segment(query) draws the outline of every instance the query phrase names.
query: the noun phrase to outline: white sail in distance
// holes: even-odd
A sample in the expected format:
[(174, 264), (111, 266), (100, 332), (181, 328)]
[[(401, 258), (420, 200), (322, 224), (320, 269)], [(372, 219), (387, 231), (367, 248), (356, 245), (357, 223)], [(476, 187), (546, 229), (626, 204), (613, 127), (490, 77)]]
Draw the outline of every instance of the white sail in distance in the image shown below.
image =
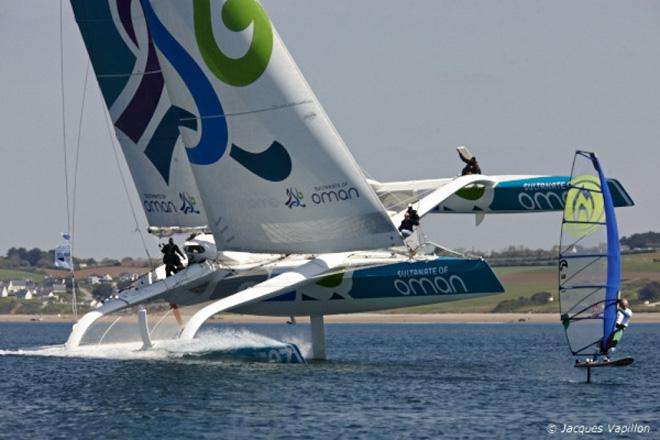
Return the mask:
[[(127, 162), (151, 230), (163, 231), (205, 227), (207, 223), (206, 216), (178, 129), (182, 110), (172, 106), (166, 91), (155, 48), (147, 29), (139, 0), (71, 0), (71, 4), (107, 107), (110, 113), (116, 134)], [(189, 118), (186, 124), (195, 124)]]
[(180, 123), (181, 131), (218, 248), (243, 251), (288, 253), (307, 252), (333, 252), (356, 249), (383, 248), (401, 244), (399, 234), (344, 143), (334, 128), (282, 42), (261, 5), (255, 0), (141, 0), (146, 20), (157, 49), (168, 91), (174, 105), (195, 116), (196, 129)]

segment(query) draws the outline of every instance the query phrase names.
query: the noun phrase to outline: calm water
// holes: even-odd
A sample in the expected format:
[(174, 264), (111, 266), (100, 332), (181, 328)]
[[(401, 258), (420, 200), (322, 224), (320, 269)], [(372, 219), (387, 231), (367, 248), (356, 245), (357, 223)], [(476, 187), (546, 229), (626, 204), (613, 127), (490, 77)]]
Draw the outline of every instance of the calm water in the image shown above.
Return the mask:
[[(68, 335), (70, 325), (43, 323), (0, 323), (0, 437), (11, 438), (345, 438), (548, 438), (547, 425), (585, 425), (632, 424), (650, 425), (651, 433), (621, 435), (593, 434), (589, 437), (612, 438), (660, 438), (660, 353), (659, 346), (660, 324), (634, 324), (625, 336), (620, 354), (636, 357), (634, 366), (596, 370), (592, 385), (584, 385), (585, 371), (574, 369), (559, 324), (389, 325), (327, 325), (327, 348), (332, 361), (305, 365), (257, 364), (169, 357), (143, 358), (129, 354), (106, 353), (106, 359), (29, 356), (14, 353), (18, 349), (63, 343)], [(305, 337), (306, 326), (255, 325), (239, 327), (250, 332)], [(585, 437), (577, 434), (557, 434), (553, 437)]]

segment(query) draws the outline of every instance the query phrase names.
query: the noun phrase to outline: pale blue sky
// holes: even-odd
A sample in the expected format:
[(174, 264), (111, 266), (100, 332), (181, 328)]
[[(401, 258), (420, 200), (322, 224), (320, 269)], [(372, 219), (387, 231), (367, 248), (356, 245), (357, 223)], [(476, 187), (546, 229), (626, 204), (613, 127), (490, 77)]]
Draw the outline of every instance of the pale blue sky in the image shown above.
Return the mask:
[[(330, 116), (362, 167), (377, 180), (447, 177), (461, 169), (454, 147), (466, 143), (478, 156), (486, 174), (567, 174), (576, 147), (597, 150), (608, 174), (621, 180), (638, 206), (618, 211), (621, 234), (660, 229), (656, 176), (660, 162), (660, 3), (655, 1), (554, 1), (336, 0), (330, 1), (262, 0), (266, 10)], [(0, 255), (12, 246), (53, 248), (66, 224), (60, 116), (58, 0), (3, 0), (0, 4), (0, 122), (2, 129), (0, 170), (1, 212)], [(85, 108), (80, 159), (76, 254), (83, 256), (144, 256), (118, 175), (104, 122), (96, 82), (92, 80)], [(549, 248), (558, 241), (560, 214), (491, 216), (477, 229), (472, 216), (430, 216), (423, 225), (431, 239), (452, 247), (498, 249), (510, 244)], [(73, 157), (87, 57), (66, 1), (65, 54), (69, 148)], [(145, 228), (144, 216), (139, 212), (140, 227)], [(152, 251), (157, 241), (148, 238)]]

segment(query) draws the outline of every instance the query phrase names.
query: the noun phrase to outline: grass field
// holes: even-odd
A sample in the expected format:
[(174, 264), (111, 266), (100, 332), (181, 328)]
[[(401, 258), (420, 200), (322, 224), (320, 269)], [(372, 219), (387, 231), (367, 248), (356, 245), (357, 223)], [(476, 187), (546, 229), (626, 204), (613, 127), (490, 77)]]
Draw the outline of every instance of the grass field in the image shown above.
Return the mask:
[(632, 273), (641, 272), (654, 272), (660, 280), (660, 253), (648, 253), (650, 254), (624, 255), (622, 257), (623, 271)]
[[(77, 279), (81, 279), (86, 278), (94, 274), (101, 275), (109, 274), (112, 278), (118, 278), (121, 274), (128, 273), (134, 273), (143, 274), (150, 270), (150, 268), (126, 266), (97, 266), (78, 270), (75, 273)], [(50, 276), (59, 277), (69, 277), (69, 271), (58, 269), (45, 269), (45, 273)]]
[[(480, 313), (492, 312), (499, 303), (506, 300), (514, 300), (520, 297), (528, 298), (536, 293), (546, 291), (553, 295), (554, 301), (544, 304), (530, 305), (515, 309), (516, 312), (531, 312), (558, 313), (557, 271), (556, 267), (544, 266), (546, 267), (499, 267), (494, 269), (505, 288), (506, 293), (467, 300), (444, 303), (397, 310), (394, 312), (415, 313), (467, 313), (471, 312)], [(660, 253), (647, 254), (625, 255), (622, 259), (623, 296), (636, 299), (638, 290), (650, 281), (660, 281)], [(660, 311), (660, 307), (646, 307), (641, 304), (637, 304), (634, 311)]]
[(0, 269), (0, 281), (14, 280), (19, 279), (28, 279), (32, 280), (36, 282), (41, 282), (44, 278), (44, 274), (40, 273), (20, 271), (16, 270)]

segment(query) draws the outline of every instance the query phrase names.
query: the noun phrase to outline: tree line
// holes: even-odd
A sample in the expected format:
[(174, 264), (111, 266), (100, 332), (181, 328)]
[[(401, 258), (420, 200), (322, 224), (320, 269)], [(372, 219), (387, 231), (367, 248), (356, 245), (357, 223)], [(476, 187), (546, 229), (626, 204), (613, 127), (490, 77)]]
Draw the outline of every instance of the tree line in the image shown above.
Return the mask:
[[(34, 270), (39, 269), (54, 268), (54, 259), (55, 253), (54, 249), (48, 250), (44, 250), (37, 248), (27, 249), (23, 247), (12, 247), (6, 252), (5, 256), (0, 256), (0, 269)], [(82, 266), (87, 267), (104, 266), (102, 267), (114, 266), (149, 267), (149, 261), (145, 259), (127, 257), (120, 260), (108, 258), (97, 260), (93, 258), (79, 258), (73, 257), (74, 266), (78, 269)]]
[(652, 248), (656, 249), (660, 248), (660, 233), (650, 231), (645, 233), (639, 233), (633, 234), (628, 237), (624, 237), (620, 239), (621, 244), (630, 247), (631, 249), (640, 248)]
[[(4, 257), (0, 255), (0, 269), (28, 269), (53, 268), (54, 250), (44, 250), (37, 248), (27, 249), (23, 247), (11, 247)], [(532, 249), (522, 246), (510, 246), (502, 250), (486, 253), (478, 251), (466, 251), (470, 253), (476, 253), (494, 259), (507, 259), (512, 258), (516, 259), (547, 260), (556, 259), (558, 254), (558, 246), (549, 250), (539, 249)], [(93, 258), (74, 258), (74, 264), (78, 269), (82, 264), (87, 267), (102, 266), (117, 266), (150, 267), (148, 259), (126, 257), (120, 260), (108, 258), (97, 260)], [(647, 248), (660, 249), (660, 233), (651, 231), (643, 233), (636, 233), (620, 239), (620, 243), (632, 249)]]

